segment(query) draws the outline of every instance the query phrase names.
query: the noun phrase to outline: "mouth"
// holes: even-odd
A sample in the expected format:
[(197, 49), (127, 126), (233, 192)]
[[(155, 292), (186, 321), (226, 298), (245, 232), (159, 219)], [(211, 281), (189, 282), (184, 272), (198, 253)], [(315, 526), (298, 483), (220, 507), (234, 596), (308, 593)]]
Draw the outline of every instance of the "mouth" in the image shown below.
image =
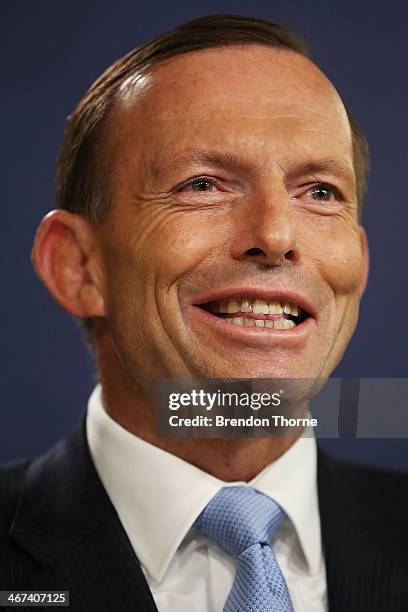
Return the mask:
[(311, 315), (308, 311), (297, 302), (283, 297), (264, 298), (259, 296), (253, 296), (247, 295), (239, 296), (235, 296), (222, 297), (214, 300), (201, 303), (196, 305), (210, 314), (232, 325), (270, 330), (290, 331), (297, 327), (302, 326)]

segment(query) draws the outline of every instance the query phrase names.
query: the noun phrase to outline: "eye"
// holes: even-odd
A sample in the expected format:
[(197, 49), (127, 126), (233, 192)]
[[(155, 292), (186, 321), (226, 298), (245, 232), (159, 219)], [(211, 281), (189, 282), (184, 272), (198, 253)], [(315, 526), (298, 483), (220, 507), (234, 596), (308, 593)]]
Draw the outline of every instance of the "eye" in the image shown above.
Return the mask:
[(319, 201), (330, 201), (334, 199), (340, 200), (341, 198), (339, 193), (337, 189), (329, 184), (324, 183), (320, 183), (313, 186), (308, 192), (314, 200)]
[(208, 191), (212, 191), (212, 190), (215, 186), (212, 182), (206, 179), (197, 179), (199, 180), (192, 181), (190, 184), (193, 191), (197, 192)]
[(205, 178), (197, 178), (186, 183), (180, 187), (179, 187), (177, 191), (183, 191), (204, 192), (209, 192), (214, 190), (215, 186), (214, 182), (209, 179)]

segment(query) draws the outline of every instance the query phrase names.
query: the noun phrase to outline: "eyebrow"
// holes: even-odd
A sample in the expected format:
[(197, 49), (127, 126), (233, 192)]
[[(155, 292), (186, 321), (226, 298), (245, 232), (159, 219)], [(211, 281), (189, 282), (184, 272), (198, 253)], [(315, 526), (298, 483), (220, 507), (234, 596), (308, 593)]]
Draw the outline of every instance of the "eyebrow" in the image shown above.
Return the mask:
[(160, 155), (153, 160), (148, 170), (150, 177), (154, 180), (158, 179), (163, 174), (163, 168), (168, 169), (182, 169), (187, 166), (198, 166), (202, 164), (207, 164), (219, 169), (233, 169), (248, 170), (249, 166), (248, 160), (243, 156), (230, 152), (216, 152), (196, 149), (178, 155), (177, 152), (170, 162), (166, 161), (163, 165), (163, 161)]
[(180, 156), (177, 161), (183, 163), (189, 162), (194, 164), (209, 163), (215, 166), (223, 167), (228, 166), (247, 166), (248, 164), (244, 157), (230, 152), (225, 152), (221, 153), (208, 151), (194, 150), (190, 152)]
[[(265, 166), (265, 162), (250, 162), (245, 156), (230, 152), (217, 152), (202, 150), (193, 150), (175, 157), (172, 163), (172, 167), (182, 167), (186, 165), (192, 165), (209, 164), (217, 168), (224, 169), (239, 169), (243, 170), (254, 169)], [(333, 158), (324, 158), (320, 159), (309, 159), (301, 162), (293, 161), (290, 163), (286, 173), (289, 179), (319, 174), (329, 175), (338, 177), (349, 182), (355, 182), (354, 167)], [(160, 174), (161, 169), (157, 166), (152, 169), (155, 175)]]
[(288, 174), (292, 177), (306, 176), (309, 175), (321, 174), (339, 176), (339, 177), (349, 181), (354, 181), (355, 174), (353, 166), (350, 166), (340, 161), (341, 160), (323, 158), (319, 160), (314, 160), (310, 159), (304, 162), (298, 163), (294, 163), (290, 166)]
[[(207, 164), (219, 169), (235, 169), (248, 170), (249, 165), (248, 160), (243, 156), (230, 152), (217, 152), (202, 150), (192, 150), (173, 157), (171, 163), (171, 168), (176, 169), (188, 166), (198, 166), (203, 164)], [(155, 178), (160, 176), (163, 170), (163, 166), (160, 158), (156, 158), (150, 168), (151, 175)]]

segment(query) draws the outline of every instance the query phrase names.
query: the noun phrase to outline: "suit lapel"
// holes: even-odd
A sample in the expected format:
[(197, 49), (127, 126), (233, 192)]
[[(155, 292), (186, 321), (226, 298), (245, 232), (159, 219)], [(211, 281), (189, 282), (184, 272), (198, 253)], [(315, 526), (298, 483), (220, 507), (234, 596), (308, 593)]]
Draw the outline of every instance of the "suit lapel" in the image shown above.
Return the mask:
[(69, 590), (71, 598), (71, 610), (132, 610), (152, 612), (157, 610), (138, 560), (134, 553), (127, 536), (95, 470), (88, 450), (84, 422), (46, 455), (33, 462), (27, 472), (17, 512), (9, 534), (37, 563), (38, 571), (31, 575), (32, 588), (47, 588)]
[[(408, 609), (408, 560), (407, 549), (399, 538), (407, 539), (407, 532), (403, 533), (398, 530), (398, 509), (390, 508), (387, 502), (387, 493), (375, 471), (339, 461), (319, 450), (318, 461), (318, 482), (322, 537), (326, 566), (329, 612), (385, 612), (389, 610), (401, 612)], [(399, 493), (394, 490), (394, 497)], [(387, 482), (385, 476), (382, 481)]]

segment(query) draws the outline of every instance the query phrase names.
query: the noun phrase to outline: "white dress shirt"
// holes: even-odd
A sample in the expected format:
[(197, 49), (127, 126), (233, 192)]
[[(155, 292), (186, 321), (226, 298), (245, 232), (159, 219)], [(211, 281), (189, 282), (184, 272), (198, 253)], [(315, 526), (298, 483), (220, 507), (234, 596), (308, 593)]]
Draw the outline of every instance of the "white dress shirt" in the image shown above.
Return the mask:
[(123, 428), (108, 415), (102, 406), (101, 389), (98, 384), (89, 400), (86, 425), (89, 447), (98, 474), (117, 512), (124, 529), (139, 560), (159, 612), (221, 612), (233, 583), (235, 572), (235, 561), (215, 543), (202, 535), (192, 525), (207, 504), (222, 487), (238, 485), (250, 486), (274, 499), (283, 509), (287, 515), (274, 534), (271, 544), (289, 589), (295, 612), (326, 612), (327, 606), (325, 565), (322, 551), (316, 475), (316, 442), (314, 436), (302, 436), (280, 457), (249, 482), (223, 482), (189, 463), (140, 439)]

